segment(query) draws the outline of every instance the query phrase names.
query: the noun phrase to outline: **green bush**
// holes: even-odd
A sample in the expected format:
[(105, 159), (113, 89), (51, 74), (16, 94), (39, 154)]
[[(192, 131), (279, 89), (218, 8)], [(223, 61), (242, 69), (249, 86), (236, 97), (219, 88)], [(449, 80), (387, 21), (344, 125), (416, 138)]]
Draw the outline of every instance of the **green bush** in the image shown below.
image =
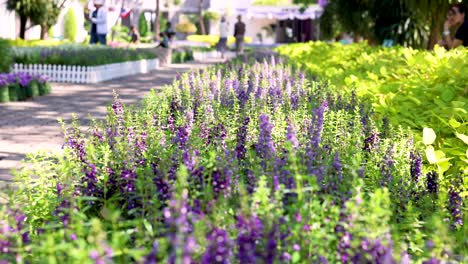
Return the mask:
[(38, 91), (39, 95), (45, 95), (50, 93), (51, 89), (50, 83), (46, 82), (39, 82), (38, 85)]
[(197, 30), (196, 25), (190, 22), (183, 22), (181, 23), (180, 23), (175, 26), (175, 30), (178, 32), (188, 34), (195, 33)]
[(16, 84), (15, 87), (16, 87), (17, 95), (17, 100), (19, 101), (23, 101), (27, 99), (28, 98), (27, 93), (27, 86), (24, 87), (19, 84)]
[(10, 102), (8, 101), (10, 101), (9, 96), (9, 89), (7, 85), (3, 86), (1, 86), (0, 89), (0, 103)]
[(139, 32), (141, 37), (146, 37), (146, 36), (148, 33), (148, 23), (145, 17), (144, 12), (142, 12), (139, 17), (138, 24)]
[(37, 81), (33, 80), (27, 85), (26, 90), (27, 97), (34, 97), (39, 96), (39, 86)]
[(68, 46), (50, 47), (18, 47), (12, 48), (14, 61), (15, 63), (28, 64), (40, 64), (63, 65), (68, 65), (91, 66), (145, 59), (152, 59), (156, 58), (156, 54), (150, 49), (141, 49), (137, 50), (133, 49), (113, 48), (106, 46), (99, 46), (93, 45), (89, 46), (69, 45)]
[(9, 92), (8, 90), (9, 96), (9, 101), (14, 102), (14, 101), (18, 101), (18, 90), (19, 84), (11, 84), (8, 86)]
[[(416, 143), (427, 145), (427, 159), (439, 174), (446, 174), (455, 177), (461, 171), (468, 169), (467, 149), (468, 139), (468, 90), (466, 85), (468, 80), (468, 56), (467, 49), (462, 47), (447, 52), (443, 47), (435, 47), (433, 51), (419, 50), (397, 46), (390, 48), (370, 46), (366, 43), (347, 45), (318, 42), (282, 46), (277, 49), (280, 53), (301, 64), (315, 76), (329, 81), (338, 88), (350, 92), (354, 90), (360, 96), (367, 97), (372, 100), (375, 111), (380, 116), (387, 116), (391, 125), (412, 127), (416, 135)], [(427, 144), (421, 140), (422, 131), (426, 127), (434, 130), (437, 137), (436, 142)]]
[(75, 12), (73, 8), (69, 8), (69, 9), (66, 14), (64, 20), (64, 37), (73, 42), (75, 42), (77, 33), (77, 20)]
[(172, 63), (182, 63), (193, 60), (193, 54), (192, 50), (188, 49), (174, 49), (172, 53)]
[(11, 49), (8, 41), (4, 39), (0, 39), (0, 73), (5, 73), (10, 71), (11, 64), (12, 62)]
[(216, 21), (220, 19), (220, 14), (218, 12), (212, 11), (207, 11), (203, 13), (203, 17), (205, 20), (212, 21)]

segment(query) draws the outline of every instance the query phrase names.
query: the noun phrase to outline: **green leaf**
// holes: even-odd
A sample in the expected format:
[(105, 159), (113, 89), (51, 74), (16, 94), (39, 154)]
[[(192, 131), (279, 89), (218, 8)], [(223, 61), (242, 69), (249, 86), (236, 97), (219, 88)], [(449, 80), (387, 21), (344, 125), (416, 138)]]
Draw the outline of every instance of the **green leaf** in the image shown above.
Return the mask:
[(298, 263), (300, 260), (300, 253), (297, 251), (295, 251), (292, 255), (292, 263)]
[(459, 127), (460, 127), (461, 123), (460, 123), (456, 120), (453, 118), (452, 117), (449, 121), (450, 126), (455, 129)]
[(432, 163), (430, 164), (436, 163), (437, 159), (433, 146), (427, 146), (426, 151), (425, 149), (426, 157), (429, 163)]
[(443, 101), (448, 103), (449, 102), (455, 97), (455, 94), (449, 89), (446, 90), (442, 93), (441, 98)]
[(468, 136), (467, 136), (463, 134), (457, 133), (457, 132), (455, 133), (457, 137), (463, 141), (464, 143), (468, 145)]
[(426, 145), (432, 145), (436, 138), (436, 135), (433, 129), (425, 127), (423, 130), (423, 143)]
[(149, 234), (151, 236), (155, 235), (154, 234), (153, 232), (153, 228), (152, 225), (146, 220), (148, 219), (144, 219), (143, 222), (144, 225), (146, 230)]

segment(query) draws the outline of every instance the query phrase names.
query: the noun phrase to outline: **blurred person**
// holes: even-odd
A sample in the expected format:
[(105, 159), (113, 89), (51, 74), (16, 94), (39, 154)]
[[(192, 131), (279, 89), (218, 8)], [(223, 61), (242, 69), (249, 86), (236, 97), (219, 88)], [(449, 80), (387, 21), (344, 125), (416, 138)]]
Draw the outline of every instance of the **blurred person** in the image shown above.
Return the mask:
[(106, 36), (107, 34), (107, 11), (104, 5), (104, 0), (94, 0), (94, 7), (96, 8), (91, 14), (89, 18), (92, 24), (91, 25), (90, 40), (90, 44), (94, 44), (99, 43), (103, 45), (107, 44)]
[(246, 28), (246, 25), (242, 22), (242, 18), (241, 15), (238, 15), (237, 17), (238, 21), (234, 26), (234, 32), (236, 51), (236, 55), (241, 54), (242, 54), (243, 50), (243, 45)]
[(138, 44), (140, 41), (140, 35), (137, 29), (134, 25), (132, 25), (130, 30), (130, 34), (131, 40), (129, 41), (133, 44)]
[(229, 29), (228, 28), (229, 26), (227, 22), (225, 17), (223, 16), (220, 21), (220, 27), (219, 40), (217, 44), (217, 49), (221, 54), (221, 58), (225, 59), (224, 58), (224, 55), (227, 49), (227, 43), (228, 33)]
[[(458, 48), (456, 47), (461, 46), (468, 47), (468, 23), (466, 19), (466, 15), (467, 7), (463, 3), (459, 3), (451, 6), (449, 10), (447, 15), (447, 19), (444, 24), (443, 40), (440, 44), (444, 46), (449, 49)], [(456, 33), (452, 38), (451, 31)]]
[(156, 47), (169, 48), (170, 39), (169, 38), (167, 34), (163, 32), (159, 34), (160, 40), (159, 45)]
[(166, 25), (166, 30), (165, 28), (164, 32), (171, 41), (173, 37), (174, 37), (176, 33), (174, 29), (172, 28), (172, 24), (171, 22), (167, 22)]

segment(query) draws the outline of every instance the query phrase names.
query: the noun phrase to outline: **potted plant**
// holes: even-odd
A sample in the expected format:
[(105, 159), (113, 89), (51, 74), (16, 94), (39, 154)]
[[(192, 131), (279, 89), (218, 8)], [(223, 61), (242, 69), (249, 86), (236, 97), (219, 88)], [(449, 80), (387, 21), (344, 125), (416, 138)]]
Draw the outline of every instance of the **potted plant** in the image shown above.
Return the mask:
[(197, 30), (196, 25), (190, 22), (181, 22), (175, 26), (175, 30), (180, 33), (182, 34), (182, 39), (186, 40), (187, 35), (195, 33)]

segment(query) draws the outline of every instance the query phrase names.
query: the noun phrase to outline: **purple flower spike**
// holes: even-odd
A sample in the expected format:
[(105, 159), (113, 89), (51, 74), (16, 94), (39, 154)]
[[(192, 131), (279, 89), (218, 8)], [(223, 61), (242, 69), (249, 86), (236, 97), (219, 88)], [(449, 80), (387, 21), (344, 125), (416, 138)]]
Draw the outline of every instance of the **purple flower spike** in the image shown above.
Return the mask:
[(293, 148), (297, 148), (299, 147), (299, 143), (296, 136), (296, 130), (293, 124), (288, 120), (287, 133), (286, 138), (291, 144)]
[(257, 152), (262, 159), (270, 159), (274, 157), (276, 151), (272, 137), (272, 132), (273, 126), (270, 122), (269, 120), (269, 116), (265, 114), (261, 114), (259, 120), (260, 121), (259, 134), (257, 148)]
[(209, 243), (208, 247), (203, 255), (201, 260), (201, 264), (209, 264), (213, 263), (226, 264), (231, 263), (232, 251), (232, 243), (228, 236), (226, 231), (222, 229), (215, 229), (211, 231), (208, 235), (207, 239)]

